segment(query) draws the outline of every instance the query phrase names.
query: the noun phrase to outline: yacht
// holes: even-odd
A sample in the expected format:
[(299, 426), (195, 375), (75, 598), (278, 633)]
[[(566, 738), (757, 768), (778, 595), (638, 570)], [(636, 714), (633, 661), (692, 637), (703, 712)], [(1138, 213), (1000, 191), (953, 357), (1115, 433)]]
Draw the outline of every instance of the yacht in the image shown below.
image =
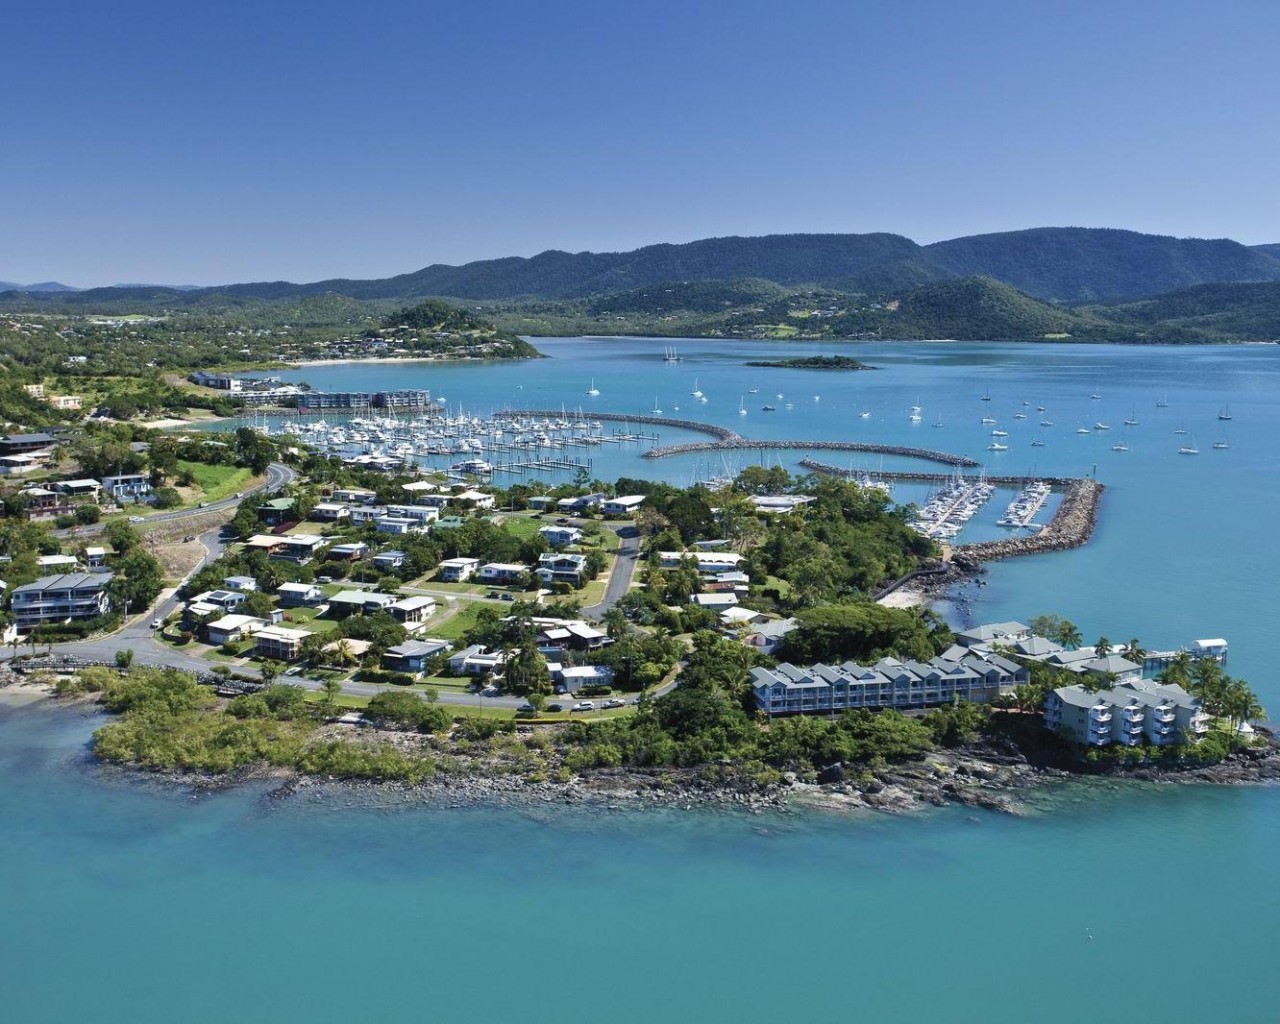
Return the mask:
[(992, 401), (991, 396), (988, 388), (981, 397), (981, 400), (987, 402)]
[(1020, 411), (1015, 413), (1013, 418), (1018, 419), (1026, 419), (1028, 415), (1024, 412)]
[(997, 422), (995, 418), (991, 417), (983, 417), (981, 421), (982, 425), (992, 425)]
[(739, 415), (746, 415), (747, 411), (743, 403), (742, 397), (740, 395)]
[(594, 379), (592, 378), (589, 389), (586, 391), (586, 395), (594, 397), (600, 395), (600, 390), (594, 385)]
[(1212, 447), (1216, 450), (1228, 450), (1230, 447), (1229, 441), (1225, 438), (1214, 443)]
[(1127, 445), (1122, 441), (1112, 445), (1112, 450), (1118, 452), (1127, 452), (1129, 449)]
[(869, 419), (872, 414), (868, 411), (863, 410), (859, 414), (859, 419)]
[(1185, 428), (1185, 424), (1183, 423), (1174, 431), (1175, 435), (1184, 435), (1188, 434), (1188, 430)]
[(758, 388), (752, 388), (747, 392), (754, 394), (758, 393), (760, 389)]
[(1224, 406), (1218, 414), (1217, 419), (1220, 421), (1229, 421), (1233, 418), (1228, 404)]
[(1040, 421), (1040, 427), (1051, 427), (1054, 425), (1052, 421), (1045, 419)]
[(936, 428), (941, 428), (944, 426), (942, 416), (940, 412), (936, 419), (933, 423), (932, 426)]
[(765, 412), (769, 412), (776, 411), (776, 407), (772, 405), (766, 404), (762, 406), (761, 411)]
[(1101, 400), (1102, 397), (1100, 393), (1095, 392), (1095, 393), (1090, 394), (1089, 398), (1092, 400)]
[(1127, 427), (1132, 426), (1137, 426), (1138, 422), (1136, 418), (1136, 407), (1134, 407), (1131, 412), (1131, 416), (1124, 421), (1124, 425)]
[(1002, 444), (998, 442), (994, 442), (987, 447), (988, 451), (998, 452), (1007, 451), (1009, 450), (1007, 445)]
[(1044, 447), (1046, 443), (1041, 438), (1037, 437), (1031, 441), (1031, 446), (1036, 447)]
[(996, 429), (991, 431), (991, 436), (996, 437), (1008, 437), (1008, 432), (1000, 429)]
[(664, 363), (678, 363), (680, 360), (677, 350), (674, 346), (669, 346), (664, 348), (664, 352), (663, 359)]
[(1105, 431), (1111, 429), (1109, 425), (1099, 421), (1095, 423), (1094, 428), (1095, 431)]
[(658, 405), (658, 401), (655, 396), (655, 401), (653, 409), (651, 411), (651, 415), (659, 416), (663, 415), (663, 411)]
[(1194, 438), (1191, 438), (1190, 440), (1179, 448), (1178, 453), (1182, 455), (1194, 455), (1199, 454), (1199, 450), (1195, 443)]
[(1086, 435), (1092, 432), (1083, 424), (1076, 429), (1076, 433), (1079, 435)]
[(1157, 408), (1167, 408), (1168, 404), (1167, 397), (1162, 397), (1161, 399), (1157, 400), (1156, 405)]
[(909, 416), (909, 421), (913, 423), (920, 422), (922, 418), (920, 412), (916, 411), (912, 411)]
[(691, 396), (700, 399), (703, 397), (703, 392), (700, 390), (697, 378), (695, 378), (695, 384), (694, 389), (690, 392)]

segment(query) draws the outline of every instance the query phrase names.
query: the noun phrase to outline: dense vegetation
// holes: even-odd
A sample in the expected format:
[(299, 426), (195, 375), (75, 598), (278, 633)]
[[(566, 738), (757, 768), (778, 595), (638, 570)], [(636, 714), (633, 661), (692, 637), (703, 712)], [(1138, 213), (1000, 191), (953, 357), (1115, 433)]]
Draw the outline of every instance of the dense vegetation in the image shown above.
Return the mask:
[(810, 356), (768, 361), (749, 361), (745, 365), (755, 367), (861, 371), (875, 369), (851, 357), (835, 355), (836, 356)]

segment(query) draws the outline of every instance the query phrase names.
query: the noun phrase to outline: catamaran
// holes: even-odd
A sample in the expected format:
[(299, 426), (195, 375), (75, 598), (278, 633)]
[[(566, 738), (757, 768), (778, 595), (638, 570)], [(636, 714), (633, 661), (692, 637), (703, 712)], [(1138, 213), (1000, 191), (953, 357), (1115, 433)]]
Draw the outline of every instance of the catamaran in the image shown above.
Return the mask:
[(987, 447), (988, 451), (998, 452), (1007, 451), (1009, 450), (1007, 445), (1002, 444), (998, 442), (994, 442)]

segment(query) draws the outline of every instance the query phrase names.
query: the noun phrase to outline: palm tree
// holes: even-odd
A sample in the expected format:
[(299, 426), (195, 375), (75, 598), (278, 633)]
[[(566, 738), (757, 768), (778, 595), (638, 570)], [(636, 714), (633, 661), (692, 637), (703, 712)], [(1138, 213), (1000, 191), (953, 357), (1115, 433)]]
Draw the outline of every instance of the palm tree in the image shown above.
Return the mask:
[(1104, 635), (1099, 637), (1095, 644), (1095, 649), (1096, 657), (1101, 658), (1105, 658), (1110, 655), (1113, 649), (1111, 643), (1107, 637)]
[(1191, 670), (1192, 660), (1190, 654), (1185, 651), (1181, 651), (1175, 655), (1157, 677), (1161, 683), (1168, 685), (1176, 685), (1189, 690), (1191, 686)]
[(1128, 660), (1141, 666), (1145, 660), (1145, 650), (1141, 647), (1138, 638), (1132, 638), (1125, 646), (1122, 651), (1123, 656)]
[(1071, 650), (1075, 650), (1079, 648), (1084, 640), (1081, 632), (1075, 624), (1067, 620), (1063, 620), (1060, 627), (1059, 640), (1066, 649)]
[(322, 691), (324, 695), (324, 702), (327, 713), (331, 714), (336, 712), (337, 706), (337, 699), (342, 691), (342, 685), (340, 680), (333, 678), (328, 678), (322, 684)]

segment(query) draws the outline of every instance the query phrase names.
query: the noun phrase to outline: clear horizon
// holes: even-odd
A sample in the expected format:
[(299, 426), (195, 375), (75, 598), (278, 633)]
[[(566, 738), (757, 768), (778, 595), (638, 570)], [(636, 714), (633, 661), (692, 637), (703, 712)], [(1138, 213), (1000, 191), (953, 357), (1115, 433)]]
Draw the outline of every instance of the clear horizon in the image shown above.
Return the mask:
[(426, 267), (558, 250), (603, 252), (725, 235), (890, 231), (921, 242), (1040, 226), (1093, 226), (1257, 244), (1280, 241), (1280, 223), (1267, 170), (1280, 156), (1271, 123), (1270, 43), (1280, 26), (1280, 9), (1260, 3), (1083, 3), (1045, 14), (1015, 3), (856, 5), (814, 1), (781, 8), (757, 0), (732, 7), (668, 2), (618, 9), (562, 0), (531, 8), (499, 1), (440, 11), (394, 0), (361, 11), (327, 0), (308, 5), (306, 16), (240, 1), (180, 12), (153, 0), (96, 8), (55, 0), (11, 14), (6, 26), (9, 56), (3, 70), (12, 157), (0, 167), (0, 208), (8, 244), (0, 254), (0, 280), (91, 287), (127, 282), (174, 285), (389, 277)]

